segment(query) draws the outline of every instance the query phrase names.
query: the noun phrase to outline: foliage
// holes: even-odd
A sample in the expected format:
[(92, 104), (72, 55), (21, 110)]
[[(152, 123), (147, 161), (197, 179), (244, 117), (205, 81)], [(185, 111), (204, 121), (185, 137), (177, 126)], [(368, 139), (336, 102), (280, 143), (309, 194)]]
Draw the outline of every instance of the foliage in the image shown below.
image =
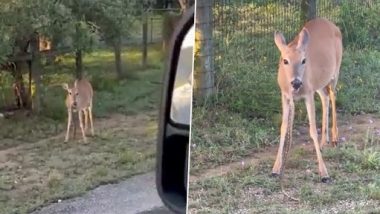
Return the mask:
[[(28, 38), (32, 33), (37, 32), (49, 38), (54, 40), (56, 47), (70, 47), (75, 50), (91, 51), (99, 40), (99, 36), (108, 41), (117, 37), (130, 35), (135, 23), (143, 8), (144, 2), (135, 0), (100, 1), (74, 0), (57, 0), (53, 1), (45, 0), (15, 0), (13, 1), (3, 1), (0, 10), (0, 45), (2, 48), (0, 51), (0, 59), (4, 60), (7, 55), (12, 54), (15, 41), (15, 38)], [(146, 4), (150, 5), (149, 0)]]
[(120, 39), (121, 36), (126, 37), (130, 36), (131, 30), (135, 27), (137, 16), (142, 9), (142, 2), (134, 0), (133, 1), (129, 0), (110, 0), (106, 1), (102, 0), (98, 0), (96, 1), (92, 1), (92, 3), (88, 9), (88, 19), (96, 24), (99, 28), (101, 32), (101, 37), (108, 43), (113, 45), (116, 41), (114, 40)]
[(339, 22), (338, 22), (341, 27), (344, 38), (344, 42), (348, 45), (353, 46), (360, 48), (368, 47), (373, 48), (380, 50), (380, 35), (379, 31), (380, 23), (380, 18), (378, 15), (378, 11), (380, 11), (380, 1), (372, 1), (364, 2), (360, 0), (355, 0), (353, 1), (342, 1), (342, 4), (339, 16)]
[(28, 39), (32, 33), (37, 32), (49, 38), (58, 38), (62, 40), (56, 42), (64, 42), (63, 40), (71, 40), (74, 42), (69, 42), (71, 47), (80, 48), (85, 50), (89, 47), (91, 47), (95, 40), (94, 37), (95, 32), (89, 28), (83, 19), (77, 19), (72, 9), (57, 1), (41, 0), (14, 0), (16, 1), (5, 2), (1, 9), (0, 18), (2, 23), (1, 26), (6, 26), (1, 28), (2, 39), (0, 39), (1, 45), (6, 51), (2, 50), (0, 57), (4, 59), (6, 55), (12, 54), (13, 51), (17, 52), (17, 50), (12, 50), (16, 39)]

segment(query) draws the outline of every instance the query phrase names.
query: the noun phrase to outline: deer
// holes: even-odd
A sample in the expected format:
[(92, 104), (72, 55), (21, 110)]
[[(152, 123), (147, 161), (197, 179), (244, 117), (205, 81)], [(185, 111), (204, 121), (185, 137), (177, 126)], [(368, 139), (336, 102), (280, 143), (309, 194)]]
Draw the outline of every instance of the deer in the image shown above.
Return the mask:
[[(335, 91), (339, 75), (343, 52), (342, 37), (340, 29), (332, 22), (324, 18), (316, 18), (307, 22), (295, 38), (288, 45), (282, 33), (278, 31), (274, 31), (274, 41), (280, 53), (277, 81), (281, 92), (282, 114), (282, 122), (280, 130), (280, 141), (276, 158), (272, 170), (272, 176), (281, 176), (283, 170), (285, 159), (289, 149), (292, 138), (292, 134), (294, 115), (294, 102), (303, 99), (305, 103), (308, 117), (310, 136), (314, 144), (317, 157), (319, 174), (323, 183), (327, 183), (332, 182), (321, 154), (322, 149), (329, 140), (329, 106), (331, 101), (332, 117), (332, 125), (331, 130), (332, 144), (335, 148), (338, 143), (338, 137), (336, 99)], [(322, 108), (322, 119), (321, 140), (319, 145), (316, 125), (314, 96), (317, 91), (321, 100)]]
[[(62, 84), (63, 89), (67, 91), (65, 102), (68, 114), (67, 129), (64, 143), (67, 143), (69, 139), (69, 135), (73, 112), (78, 112), (79, 124), (84, 142), (87, 143), (86, 133), (88, 129), (88, 119), (91, 126), (91, 135), (94, 136), (93, 119), (92, 111), (93, 93), (93, 89), (91, 84), (87, 79), (81, 78), (83, 79), (76, 79), (71, 87), (66, 83)], [(83, 114), (85, 120), (83, 125)]]

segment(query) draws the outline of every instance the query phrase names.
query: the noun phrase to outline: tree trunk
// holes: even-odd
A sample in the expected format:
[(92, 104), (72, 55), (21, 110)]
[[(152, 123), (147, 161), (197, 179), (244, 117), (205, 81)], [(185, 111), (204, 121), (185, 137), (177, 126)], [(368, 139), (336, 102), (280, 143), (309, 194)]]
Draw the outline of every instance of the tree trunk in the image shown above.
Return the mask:
[(33, 97), (32, 104), (32, 109), (35, 113), (39, 114), (41, 111), (42, 97), (41, 76), (41, 65), (39, 49), (39, 42), (38, 35), (33, 35), (30, 44), (32, 56), (31, 68), (32, 76), (34, 80), (35, 86), (35, 93)]
[(147, 12), (144, 11), (143, 20), (142, 31), (143, 35), (142, 48), (142, 66), (145, 68), (147, 66), (147, 62), (148, 42), (148, 21)]
[(115, 67), (118, 78), (121, 79), (123, 76), (122, 67), (121, 52), (121, 38), (119, 37), (114, 44), (114, 49), (115, 63)]
[(302, 27), (308, 21), (315, 18), (316, 16), (316, 0), (302, 0), (301, 5), (301, 23)]
[(178, 14), (167, 12), (169, 13), (165, 13), (163, 17), (162, 28), (162, 51), (165, 58), (166, 59), (168, 53), (168, 49), (172, 35), (177, 24), (180, 19), (181, 19), (182, 15), (183, 14)]
[(212, 38), (213, 27), (212, 0), (206, 0), (202, 1), (197, 1), (196, 16), (196, 29), (200, 30), (202, 40), (201, 42), (199, 59), (201, 64), (200, 70), (194, 73), (195, 77), (195, 84), (197, 84), (196, 92), (196, 96), (200, 98), (206, 99), (214, 93), (214, 78), (215, 80), (213, 62), (214, 58), (213, 47), (213, 36)]
[(180, 6), (182, 12), (186, 11), (186, 10), (192, 6), (194, 4), (194, 0), (178, 0), (178, 2)]
[(32, 74), (32, 61), (27, 61), (28, 67), (28, 95), (29, 95), (28, 98), (28, 109), (32, 110), (32, 98), (33, 100), (32, 93), (32, 77), (33, 79)]
[(77, 79), (81, 79), (83, 74), (83, 67), (82, 56), (82, 52), (81, 50), (77, 50), (75, 54), (75, 59), (76, 69), (76, 73), (75, 75)]

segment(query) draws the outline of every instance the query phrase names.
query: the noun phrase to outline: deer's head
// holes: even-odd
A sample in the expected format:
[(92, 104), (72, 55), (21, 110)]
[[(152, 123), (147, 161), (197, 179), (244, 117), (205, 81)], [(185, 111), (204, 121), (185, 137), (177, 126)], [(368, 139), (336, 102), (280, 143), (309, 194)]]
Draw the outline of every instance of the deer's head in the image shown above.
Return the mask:
[(274, 39), (275, 43), (279, 50), (281, 54), (279, 65), (279, 72), (284, 72), (287, 80), (291, 86), (292, 91), (298, 91), (302, 87), (303, 83), (303, 78), (305, 71), (307, 59), (307, 54), (306, 50), (309, 40), (309, 34), (306, 28), (303, 28), (295, 40), (291, 43), (288, 46), (282, 33), (276, 31), (274, 34)]

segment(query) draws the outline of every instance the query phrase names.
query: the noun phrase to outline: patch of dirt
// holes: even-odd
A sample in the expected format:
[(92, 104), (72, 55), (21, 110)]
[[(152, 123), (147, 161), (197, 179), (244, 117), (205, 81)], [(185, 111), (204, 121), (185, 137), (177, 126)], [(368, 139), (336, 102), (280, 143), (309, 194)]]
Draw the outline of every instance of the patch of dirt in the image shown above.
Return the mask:
[[(374, 134), (380, 137), (380, 116), (369, 114), (361, 114), (363, 115), (350, 116), (338, 122), (338, 131), (341, 145), (349, 141), (354, 142), (364, 142), (367, 133), (369, 135)], [(278, 143), (274, 146), (268, 147), (259, 150), (251, 156), (243, 159), (237, 162), (234, 162), (198, 172), (196, 175), (192, 175), (190, 170), (190, 177), (189, 179), (190, 183), (196, 182), (214, 177), (222, 176), (232, 171), (244, 168), (244, 167), (257, 165), (260, 161), (265, 160), (269, 157), (275, 158), (278, 148)], [(293, 142), (291, 150), (293, 150), (301, 147), (310, 153), (314, 150), (314, 145), (309, 136), (309, 129), (308, 124), (303, 124), (302, 126), (298, 125), (294, 125)], [(326, 146), (331, 148), (331, 143)], [(360, 143), (359, 148), (364, 145)], [(317, 123), (317, 127), (321, 126)], [(317, 130), (320, 132), (320, 129)], [(319, 134), (320, 139), (320, 133)]]

